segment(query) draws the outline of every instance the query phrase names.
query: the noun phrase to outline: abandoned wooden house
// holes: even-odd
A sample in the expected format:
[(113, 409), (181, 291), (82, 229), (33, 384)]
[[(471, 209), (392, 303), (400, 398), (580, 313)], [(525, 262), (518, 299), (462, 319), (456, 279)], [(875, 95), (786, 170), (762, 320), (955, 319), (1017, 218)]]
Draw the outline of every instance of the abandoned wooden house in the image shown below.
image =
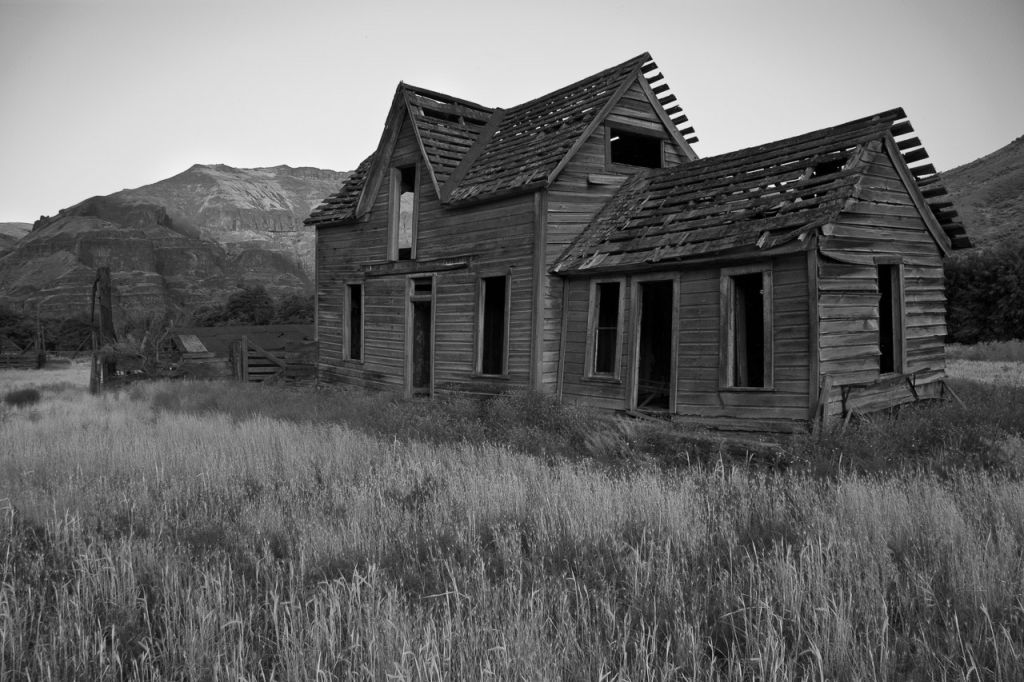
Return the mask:
[(320, 379), (417, 394), (492, 393), (523, 387), (613, 410), (659, 412), (715, 428), (781, 432), (805, 428), (816, 419), (866, 412), (940, 394), (943, 385), (945, 332), (942, 257), (952, 249), (970, 246), (965, 231), (902, 110), (897, 109), (766, 145), (698, 160), (690, 126), (651, 57), (647, 53), (542, 97), (508, 109), (492, 108), (400, 83), (376, 151), (306, 221), (317, 229), (317, 329)]

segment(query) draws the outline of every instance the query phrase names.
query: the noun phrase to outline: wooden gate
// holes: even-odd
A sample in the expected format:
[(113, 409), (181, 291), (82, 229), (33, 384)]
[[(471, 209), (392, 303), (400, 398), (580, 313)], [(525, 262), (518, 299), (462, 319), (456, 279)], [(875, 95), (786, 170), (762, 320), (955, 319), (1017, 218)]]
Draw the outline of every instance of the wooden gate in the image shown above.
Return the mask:
[(233, 357), (236, 377), (241, 381), (254, 382), (261, 382), (284, 379), (291, 380), (312, 379), (315, 375), (315, 342), (300, 344), (272, 352), (263, 348), (248, 336), (242, 336), (234, 350)]

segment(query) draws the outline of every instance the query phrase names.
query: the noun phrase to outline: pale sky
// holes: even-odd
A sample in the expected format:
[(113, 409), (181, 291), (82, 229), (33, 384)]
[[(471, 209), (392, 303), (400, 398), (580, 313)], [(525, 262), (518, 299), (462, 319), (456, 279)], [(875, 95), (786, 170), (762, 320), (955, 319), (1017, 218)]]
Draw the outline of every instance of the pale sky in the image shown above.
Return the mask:
[(0, 221), (31, 221), (92, 196), (155, 182), (203, 162), (254, 168), (282, 164), (351, 170), (376, 147), (396, 85), (400, 80), (492, 106), (516, 105), (647, 51), (657, 62), (698, 134), (697, 154), (708, 156), (826, 127), (897, 106), (904, 107), (938, 170), (948, 169), (994, 151), (1024, 133), (1024, 0), (531, 0), (426, 2), (285, 0), (0, 0)]

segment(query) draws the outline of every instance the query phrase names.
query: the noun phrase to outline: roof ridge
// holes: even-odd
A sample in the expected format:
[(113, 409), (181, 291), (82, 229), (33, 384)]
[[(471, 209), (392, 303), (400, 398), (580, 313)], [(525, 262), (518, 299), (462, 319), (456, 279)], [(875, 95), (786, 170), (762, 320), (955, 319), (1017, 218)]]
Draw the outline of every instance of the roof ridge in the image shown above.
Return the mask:
[(653, 59), (648, 51), (644, 53), (596, 73), (591, 74), (566, 85), (522, 103), (506, 108), (511, 112), (526, 108), (544, 100), (554, 97), (561, 93), (570, 91), (588, 81), (595, 80), (605, 77), (636, 62), (636, 68), (640, 67), (645, 63)]
[(429, 97), (433, 99), (442, 98), (449, 100), (453, 103), (493, 112), (496, 108), (480, 104), (470, 100), (422, 87), (416, 86), (400, 80), (398, 87), (414, 93), (418, 95)]
[(832, 126), (813, 130), (772, 141), (698, 159), (690, 163), (705, 165), (730, 159), (730, 157), (742, 157), (747, 156), (754, 150), (766, 150), (788, 145), (798, 140), (808, 138), (813, 136), (824, 137), (837, 134), (844, 128), (854, 128), (874, 122), (881, 132), (889, 129), (893, 123), (907, 117), (901, 108), (895, 108)]

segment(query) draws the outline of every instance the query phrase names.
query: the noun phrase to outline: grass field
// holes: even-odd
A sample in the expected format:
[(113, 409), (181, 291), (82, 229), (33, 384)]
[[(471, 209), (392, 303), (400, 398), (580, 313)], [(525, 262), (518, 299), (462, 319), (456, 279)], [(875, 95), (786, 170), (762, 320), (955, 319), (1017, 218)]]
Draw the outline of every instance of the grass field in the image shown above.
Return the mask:
[(1024, 679), (1024, 386), (959, 380), (953, 385), (968, 407), (950, 403), (883, 416), (850, 428), (792, 440), (772, 467), (737, 463), (710, 434), (679, 435), (664, 427), (623, 424), (526, 394), (481, 403), (404, 401), (381, 395), (188, 382), (140, 384), (115, 394), (88, 396), (83, 369), (0, 373), (0, 397), (34, 389), (39, 395), (0, 405), (0, 679), (736, 679)]

